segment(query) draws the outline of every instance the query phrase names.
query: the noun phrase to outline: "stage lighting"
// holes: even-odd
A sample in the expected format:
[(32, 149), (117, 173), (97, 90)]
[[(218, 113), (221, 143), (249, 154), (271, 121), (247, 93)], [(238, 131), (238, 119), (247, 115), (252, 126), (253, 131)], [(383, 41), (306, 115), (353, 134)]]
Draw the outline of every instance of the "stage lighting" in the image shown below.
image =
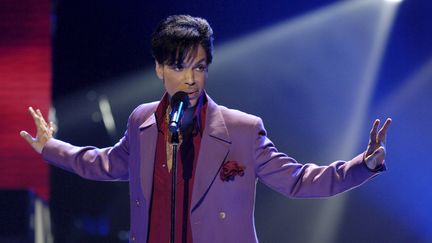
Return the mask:
[(384, 0), (388, 2), (399, 3), (403, 1), (404, 0)]

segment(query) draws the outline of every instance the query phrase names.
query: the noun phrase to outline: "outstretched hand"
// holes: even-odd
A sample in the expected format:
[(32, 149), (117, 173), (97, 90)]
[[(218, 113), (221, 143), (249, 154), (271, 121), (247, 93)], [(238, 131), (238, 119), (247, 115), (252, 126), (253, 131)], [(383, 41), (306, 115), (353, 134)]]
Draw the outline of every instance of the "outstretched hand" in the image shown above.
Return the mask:
[(392, 120), (388, 117), (384, 124), (378, 132), (379, 123), (380, 125), (380, 120), (376, 119), (373, 124), (370, 134), (370, 137), (368, 146), (364, 156), (364, 160), (368, 168), (372, 170), (376, 170), (380, 168), (384, 165), (385, 156), (386, 152), (385, 148), (386, 140), (386, 136), (387, 130), (390, 125)]
[(29, 133), (25, 131), (21, 131), (20, 134), (33, 148), (35, 150), (39, 153), (41, 153), (44, 146), (49, 139), (53, 137), (54, 130), (54, 126), (52, 122), (48, 124), (45, 120), (42, 114), (38, 108), (35, 112), (32, 107), (29, 107), (29, 111), (34, 120), (37, 130), (37, 132), (36, 137), (32, 137)]

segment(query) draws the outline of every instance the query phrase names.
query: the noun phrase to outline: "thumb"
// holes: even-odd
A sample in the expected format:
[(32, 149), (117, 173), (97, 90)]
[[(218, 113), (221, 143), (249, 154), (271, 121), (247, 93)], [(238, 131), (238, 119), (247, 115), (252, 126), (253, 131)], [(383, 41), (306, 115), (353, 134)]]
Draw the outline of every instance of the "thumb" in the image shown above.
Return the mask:
[(34, 150), (40, 154), (41, 154), (43, 147), (37, 139), (32, 137), (29, 133), (25, 131), (21, 131), (20, 133), (21, 137), (22, 137), (31, 145)]
[(30, 145), (33, 145), (34, 139), (29, 133), (25, 131), (21, 131), (20, 134), (20, 136), (26, 140)]
[(372, 154), (366, 157), (366, 162), (369, 167), (373, 169), (383, 164), (384, 158), (385, 160), (385, 148), (382, 146), (379, 147), (379, 148), (375, 150)]

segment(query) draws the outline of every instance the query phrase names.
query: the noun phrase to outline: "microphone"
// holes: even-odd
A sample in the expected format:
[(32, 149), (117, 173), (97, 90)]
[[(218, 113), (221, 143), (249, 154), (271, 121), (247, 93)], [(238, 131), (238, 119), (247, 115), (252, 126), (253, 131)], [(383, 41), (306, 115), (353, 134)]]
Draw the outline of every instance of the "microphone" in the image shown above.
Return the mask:
[(189, 99), (187, 93), (182, 91), (178, 91), (172, 96), (171, 101), (171, 112), (169, 118), (169, 129), (172, 133), (176, 133), (178, 130), (180, 126), (180, 121), (183, 116), (183, 114), (186, 109), (189, 105), (190, 104)]

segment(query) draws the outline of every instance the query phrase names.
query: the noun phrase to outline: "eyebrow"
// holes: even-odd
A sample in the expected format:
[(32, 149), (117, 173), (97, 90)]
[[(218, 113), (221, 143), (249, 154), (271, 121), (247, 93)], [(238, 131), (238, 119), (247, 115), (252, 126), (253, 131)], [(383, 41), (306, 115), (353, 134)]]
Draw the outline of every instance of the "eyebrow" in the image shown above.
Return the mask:
[(194, 65), (198, 64), (204, 61), (206, 61), (206, 57), (203, 58), (196, 62), (195, 63)]
[[(190, 66), (194, 66), (203, 63), (201, 62), (205, 62), (205, 65), (206, 63), (207, 65), (206, 60), (208, 58), (204, 57), (198, 61), (195, 62), (190, 65)], [(186, 62), (183, 62), (182, 65), (187, 64)]]

